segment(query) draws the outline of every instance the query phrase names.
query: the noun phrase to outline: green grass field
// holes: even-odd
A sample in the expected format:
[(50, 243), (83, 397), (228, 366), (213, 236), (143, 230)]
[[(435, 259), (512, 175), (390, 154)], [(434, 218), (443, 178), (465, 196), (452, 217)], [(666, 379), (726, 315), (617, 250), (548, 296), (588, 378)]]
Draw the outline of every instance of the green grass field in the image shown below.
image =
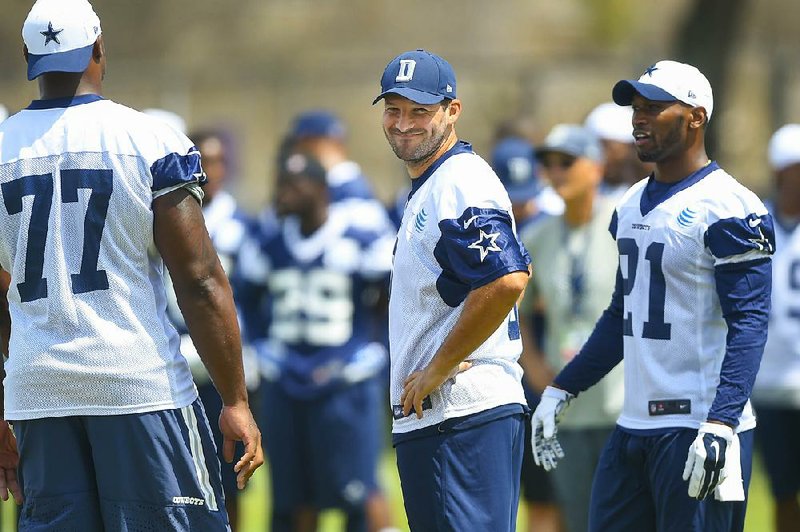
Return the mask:
[[(269, 489), (267, 470), (263, 467), (254, 477), (250, 486), (243, 495), (243, 520), (241, 532), (266, 532), (269, 512), (269, 501), (267, 495)], [(750, 499), (745, 530), (749, 532), (773, 532), (772, 511), (766, 479), (763, 472), (757, 457), (750, 492)], [(387, 451), (384, 456), (381, 471), (381, 479), (391, 502), (398, 528), (408, 530), (405, 522), (399, 481), (396, 471), (393, 452)], [(320, 530), (324, 532), (337, 532), (343, 529), (341, 516), (336, 512), (332, 511), (323, 514)], [(2, 503), (0, 507), (2, 514), (0, 521), (0, 532), (9, 532), (13, 530), (9, 503)], [(518, 523), (524, 523), (524, 509), (521, 509)], [(520, 525), (517, 530), (525, 531)]]

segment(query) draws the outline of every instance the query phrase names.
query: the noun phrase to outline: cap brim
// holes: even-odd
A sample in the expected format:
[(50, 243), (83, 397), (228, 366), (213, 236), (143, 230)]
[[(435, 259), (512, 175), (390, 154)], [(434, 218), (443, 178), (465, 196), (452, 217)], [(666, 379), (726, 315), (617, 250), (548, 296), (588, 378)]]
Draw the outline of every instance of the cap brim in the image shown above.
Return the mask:
[(507, 187), (507, 193), (512, 203), (518, 203), (527, 201), (535, 197), (542, 187), (538, 180), (531, 180), (529, 183), (518, 186), (511, 186)]
[(85, 71), (91, 58), (94, 42), (91, 45), (73, 50), (45, 55), (28, 54), (28, 80), (33, 80), (44, 73), (53, 72), (66, 72), (77, 73)]
[(544, 156), (548, 153), (556, 153), (566, 155), (572, 157), (578, 158), (583, 156), (583, 154), (575, 150), (568, 147), (562, 146), (554, 146), (542, 145), (536, 149), (535, 154), (537, 161), (541, 162)]
[(406, 87), (399, 87), (390, 89), (382, 93), (373, 100), (373, 105), (389, 94), (396, 94), (404, 97), (419, 104), (428, 105), (439, 103), (446, 98), (443, 96), (429, 93)]
[(636, 80), (621, 80), (614, 85), (612, 92), (612, 97), (614, 102), (619, 105), (624, 106), (631, 105), (634, 95), (638, 93), (643, 97), (649, 100), (658, 101), (678, 101), (678, 98), (657, 86), (640, 82)]

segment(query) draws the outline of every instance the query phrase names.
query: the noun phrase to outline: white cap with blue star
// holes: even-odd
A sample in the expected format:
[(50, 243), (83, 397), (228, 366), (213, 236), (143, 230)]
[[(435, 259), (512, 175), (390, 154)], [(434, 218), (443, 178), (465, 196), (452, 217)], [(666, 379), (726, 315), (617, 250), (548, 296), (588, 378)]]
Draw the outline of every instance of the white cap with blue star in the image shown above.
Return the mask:
[(679, 101), (694, 107), (703, 107), (706, 111), (707, 117), (710, 121), (713, 110), (713, 95), (711, 86), (707, 78), (695, 66), (670, 60), (662, 60), (647, 68), (638, 80), (621, 80), (613, 87), (612, 94), (614, 102), (621, 106), (631, 105), (633, 95), (637, 93), (647, 99), (657, 101)]
[(28, 79), (32, 80), (45, 72), (83, 72), (88, 66), (94, 44), (101, 32), (100, 21), (89, 2), (85, 0), (38, 0), (32, 7), (24, 23), (22, 30), (23, 39), (28, 51)]

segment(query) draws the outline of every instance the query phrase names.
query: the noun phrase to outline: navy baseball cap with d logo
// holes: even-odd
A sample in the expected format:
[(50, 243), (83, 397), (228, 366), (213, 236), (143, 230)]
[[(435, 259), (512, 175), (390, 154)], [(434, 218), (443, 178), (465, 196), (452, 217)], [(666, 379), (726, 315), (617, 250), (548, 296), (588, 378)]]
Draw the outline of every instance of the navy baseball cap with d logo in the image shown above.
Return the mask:
[(445, 99), (456, 99), (456, 83), (455, 74), (449, 63), (440, 57), (422, 49), (402, 53), (388, 63), (381, 79), (381, 92), (374, 100), (373, 105), (389, 94), (397, 94), (423, 105), (429, 105), (438, 103)]

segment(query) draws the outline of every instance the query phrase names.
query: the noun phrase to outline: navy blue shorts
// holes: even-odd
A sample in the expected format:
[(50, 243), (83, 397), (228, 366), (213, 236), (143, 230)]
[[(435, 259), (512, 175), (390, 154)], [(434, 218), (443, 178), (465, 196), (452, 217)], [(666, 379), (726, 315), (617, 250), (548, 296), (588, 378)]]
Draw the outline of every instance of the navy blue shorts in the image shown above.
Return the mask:
[(772, 493), (776, 500), (794, 499), (800, 489), (800, 446), (800, 410), (788, 408), (784, 409), (761, 406), (757, 408), (758, 422), (756, 433), (758, 443), (769, 479)]
[[(635, 435), (616, 426), (600, 458), (593, 484), (589, 518), (591, 531), (604, 532), (650, 530), (661, 532), (730, 532), (743, 530), (746, 502), (721, 502), (711, 499), (700, 502), (688, 496), (688, 482), (681, 479), (689, 447), (697, 435), (696, 429), (677, 429), (657, 435)], [(751, 471), (754, 430), (739, 433), (743, 480), (746, 495), (749, 485)]]
[(516, 411), (498, 418), (490, 416), (493, 411), (509, 409), (508, 405), (470, 416), (447, 420), (439, 425), (439, 430), (421, 437), (402, 440), (396, 443), (397, 462), (408, 522), (411, 530), (427, 532), (444, 531), (501, 532), (516, 530), (516, 517), (519, 500), (520, 476), (527, 417), (519, 404)]
[(384, 405), (379, 379), (373, 378), (333, 392), (318, 399), (300, 400), (289, 397), (278, 383), (263, 381), (260, 390), (263, 401), (263, 419), (262, 428), (271, 473), (273, 510), (280, 513), (290, 512), (301, 506), (311, 506), (317, 509), (338, 508), (345, 511), (360, 510), (369, 496), (378, 491), (377, 470), (382, 440), (382, 426), (381, 409)]
[(20, 531), (79, 530), (83, 532), (110, 530), (181, 530), (225, 531), (229, 529), (220, 477), (220, 469), (206, 416), (198, 398), (192, 405), (179, 409), (113, 416), (79, 416), (18, 421), (13, 424), (20, 452), (19, 477), (23, 488), (24, 500), (19, 523)]

